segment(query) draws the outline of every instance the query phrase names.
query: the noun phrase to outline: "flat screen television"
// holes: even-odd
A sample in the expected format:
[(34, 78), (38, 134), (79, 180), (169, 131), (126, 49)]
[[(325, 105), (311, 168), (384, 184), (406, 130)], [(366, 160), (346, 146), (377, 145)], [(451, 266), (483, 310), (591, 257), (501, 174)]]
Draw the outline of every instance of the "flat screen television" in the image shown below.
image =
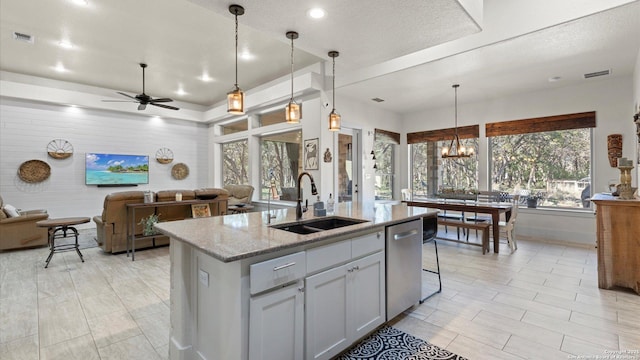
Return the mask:
[(116, 154), (94, 153), (86, 153), (85, 174), (85, 185), (112, 186), (123, 186), (149, 183), (149, 157), (146, 155), (128, 155)]

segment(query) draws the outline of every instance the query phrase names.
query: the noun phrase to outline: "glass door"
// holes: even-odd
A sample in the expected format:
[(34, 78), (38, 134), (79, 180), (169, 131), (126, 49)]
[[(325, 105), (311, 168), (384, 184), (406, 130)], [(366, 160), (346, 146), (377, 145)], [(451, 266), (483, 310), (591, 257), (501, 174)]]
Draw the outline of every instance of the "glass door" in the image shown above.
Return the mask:
[(361, 176), (359, 162), (359, 146), (360, 130), (343, 128), (338, 135), (338, 187), (337, 202), (344, 202), (359, 201), (359, 196), (358, 187)]

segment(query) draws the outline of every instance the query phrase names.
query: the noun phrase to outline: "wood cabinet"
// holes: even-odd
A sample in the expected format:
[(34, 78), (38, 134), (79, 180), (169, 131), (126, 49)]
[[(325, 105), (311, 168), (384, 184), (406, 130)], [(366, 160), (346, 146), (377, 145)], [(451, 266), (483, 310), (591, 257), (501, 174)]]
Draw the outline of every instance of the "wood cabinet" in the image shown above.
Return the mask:
[(620, 200), (609, 195), (597, 194), (591, 200), (596, 204), (597, 226), (598, 282), (599, 288), (610, 289), (618, 286), (632, 289), (640, 295), (640, 200)]

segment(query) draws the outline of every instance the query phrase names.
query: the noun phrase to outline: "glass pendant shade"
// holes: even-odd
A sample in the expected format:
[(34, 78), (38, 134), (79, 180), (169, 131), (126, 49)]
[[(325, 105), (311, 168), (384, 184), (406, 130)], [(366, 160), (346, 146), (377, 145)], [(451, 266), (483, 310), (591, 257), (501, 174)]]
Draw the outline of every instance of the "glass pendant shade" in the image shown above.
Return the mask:
[(329, 116), (329, 130), (332, 131), (339, 131), (341, 127), (341, 116), (333, 109)]
[(290, 60), (291, 68), (291, 95), (290, 100), (285, 109), (285, 118), (287, 123), (291, 124), (295, 124), (299, 123), (302, 118), (302, 105), (295, 102), (293, 95), (293, 84), (294, 62), (294, 49), (293, 40), (298, 38), (299, 34), (294, 31), (289, 31), (286, 33), (286, 37), (291, 40), (291, 56)]
[(244, 93), (237, 85), (234, 89), (227, 94), (228, 106), (228, 112), (232, 114), (240, 114), (238, 115), (244, 114)]
[(244, 92), (239, 88), (238, 83), (238, 16), (243, 15), (245, 11), (243, 7), (239, 5), (229, 5), (229, 12), (235, 16), (235, 82), (233, 90), (228, 93), (227, 96), (228, 107), (227, 111), (232, 114), (237, 115), (244, 114)]
[(333, 62), (332, 85), (332, 89), (333, 105), (331, 113), (329, 115), (329, 131), (339, 131), (341, 128), (341, 116), (336, 112), (335, 107), (335, 58), (339, 56), (339, 51), (329, 51), (328, 56), (332, 58)]
[(299, 123), (302, 117), (302, 106), (301, 104), (297, 104), (292, 98), (286, 107), (285, 112), (286, 123), (294, 124)]

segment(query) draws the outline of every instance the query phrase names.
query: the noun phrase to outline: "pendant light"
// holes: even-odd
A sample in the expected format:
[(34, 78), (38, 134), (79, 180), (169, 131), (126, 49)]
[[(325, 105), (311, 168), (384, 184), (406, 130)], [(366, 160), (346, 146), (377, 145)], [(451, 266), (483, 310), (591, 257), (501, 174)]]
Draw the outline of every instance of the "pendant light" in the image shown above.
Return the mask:
[(238, 83), (238, 16), (243, 15), (245, 11), (243, 7), (239, 5), (230, 5), (229, 10), (235, 17), (235, 82), (233, 90), (227, 94), (228, 106), (228, 113), (235, 114), (239, 115), (244, 114), (244, 92), (239, 88)]
[(329, 116), (329, 131), (339, 131), (341, 127), (341, 116), (336, 112), (335, 107), (335, 58), (339, 56), (339, 51), (329, 51), (328, 56), (332, 58), (333, 62), (332, 90), (333, 100), (333, 107), (331, 112)]
[(294, 49), (293, 40), (298, 38), (298, 33), (294, 31), (289, 31), (286, 33), (286, 37), (291, 40), (291, 97), (289, 102), (286, 107), (285, 114), (286, 122), (292, 124), (299, 123), (302, 117), (302, 105), (295, 102), (293, 96), (293, 84), (294, 62)]
[(454, 132), (455, 130), (454, 138), (452, 139), (449, 147), (442, 147), (442, 158), (466, 158), (471, 156), (475, 153), (473, 147), (465, 148), (465, 146), (460, 144), (460, 140), (458, 135), (457, 120), (457, 90), (460, 85), (458, 84), (451, 85), (453, 86), (455, 93), (455, 125)]

